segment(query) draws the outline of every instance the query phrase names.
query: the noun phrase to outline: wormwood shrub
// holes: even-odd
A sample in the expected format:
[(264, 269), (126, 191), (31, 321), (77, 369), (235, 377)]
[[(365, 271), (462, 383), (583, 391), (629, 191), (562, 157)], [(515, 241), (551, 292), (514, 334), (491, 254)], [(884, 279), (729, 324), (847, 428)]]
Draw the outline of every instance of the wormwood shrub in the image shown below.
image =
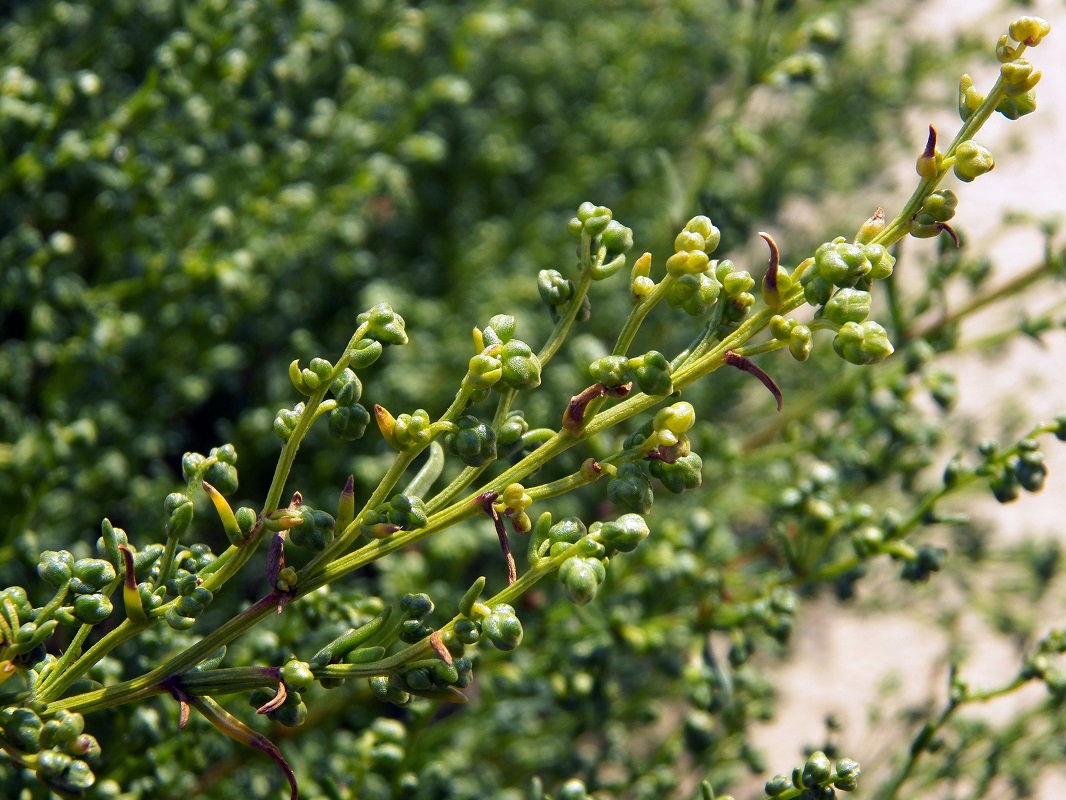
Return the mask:
[[(32, 793), (30, 773), (55, 793), (106, 797), (275, 792), (284, 775), (294, 795), (352, 797), (588, 796), (714, 796), (711, 787), (736, 783), (738, 766), (765, 770), (749, 741), (750, 726), (770, 713), (772, 689), (751, 658), (787, 642), (800, 600), (828, 586), (844, 599), (888, 555), (904, 582), (923, 582), (949, 566), (947, 549), (931, 543), (928, 529), (955, 522), (941, 501), (981, 482), (1003, 503), (1044, 485), (1041, 436), (1066, 437), (1066, 418), (1035, 427), (1009, 447), (989, 442), (952, 459), (934, 486), (927, 477), (940, 425), (921, 410), (921, 393), (950, 408), (954, 386), (936, 359), (957, 346), (958, 323), (968, 312), (1061, 269), (1060, 254), (1006, 288), (989, 289), (951, 226), (957, 196), (941, 185), (950, 174), (967, 183), (993, 167), (992, 155), (972, 138), (995, 111), (1014, 119), (1034, 110), (1037, 73), (1024, 55), (1049, 32), (1047, 22), (1029, 16), (1015, 21), (997, 46), (1001, 75), (986, 95), (962, 79), (959, 134), (945, 145), (932, 130), (917, 163), (919, 186), (898, 213), (874, 212), (852, 237), (835, 237), (789, 268), (767, 233), (768, 266), (753, 273), (714, 255), (723, 234), (707, 215), (696, 215), (675, 236), (672, 255), (631, 259), (634, 234), (605, 207), (584, 202), (566, 226), (578, 245), (577, 268), (539, 270), (535, 285), (552, 327), (538, 348), (508, 307), (479, 318), (443, 414), (370, 402), (376, 380), (389, 380), (376, 362), (409, 342), (406, 322), (384, 301), (355, 316), (355, 332), (335, 361), (309, 352), (287, 371), (298, 399), (277, 412), (271, 427), (283, 445), (264, 501), (243, 506), (236, 447), (227, 443), (180, 459), (184, 484), (164, 499), (161, 539), (104, 521), (92, 540), (44, 550), (37, 558), (38, 582), (3, 590), (2, 745), (10, 781)], [(953, 672), (948, 705), (924, 725), (877, 796), (896, 797), (948, 748), (943, 774), (991, 742), (999, 751), (980, 775), (968, 770), (976, 797), (1002, 774), (1021, 787), (1057, 756), (1016, 735), (950, 728), (958, 709), (1042, 680), (1051, 692), (1037, 719), (1060, 734), (1064, 636), (1032, 624), (1018, 677), (1000, 689), (973, 689)], [(828, 745), (764, 787), (770, 797), (831, 797), (859, 786), (860, 765)], [(301, 446), (350, 455), (318, 434), (351, 443), (376, 428), (382, 444), (358, 445), (352, 477), (332, 491), (296, 471)], [(897, 249), (906, 236), (940, 238), (936, 268), (906, 284), (898, 278)], [(629, 305), (609, 340), (570, 336), (613, 293)], [(926, 318), (956, 281), (972, 283), (976, 297), (961, 313)], [(644, 343), (644, 326), (661, 314), (689, 337)], [(281, 768), (276, 774), (238, 768), (250, 762), (230, 741), (261, 751)], [(1056, 555), (1030, 557), (1037, 594), (1054, 578)], [(779, 417), (742, 393), (741, 377), (771, 392)], [(811, 407), (791, 409), (793, 387), (818, 380)], [(228, 600), (242, 585), (259, 599), (243, 608)], [(802, 368), (756, 357), (786, 349)], [(483, 707), (476, 721), (443, 703)], [(883, 325), (871, 319), (874, 293), (884, 300)], [(1029, 320), (1024, 331), (1036, 335), (1054, 320)], [(727, 387), (708, 403), (706, 383)]]

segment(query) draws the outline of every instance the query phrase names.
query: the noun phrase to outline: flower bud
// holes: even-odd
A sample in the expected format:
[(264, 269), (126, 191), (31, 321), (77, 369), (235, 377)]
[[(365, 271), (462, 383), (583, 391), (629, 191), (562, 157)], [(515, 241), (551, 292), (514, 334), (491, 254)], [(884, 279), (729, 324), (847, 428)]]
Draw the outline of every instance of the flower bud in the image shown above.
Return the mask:
[(372, 339), (359, 339), (346, 354), (349, 360), (348, 363), (354, 370), (362, 370), (367, 368), (377, 361), (383, 350), (382, 342)]
[(815, 306), (824, 305), (830, 299), (833, 289), (833, 285), (817, 274), (813, 274), (809, 269), (808, 272), (804, 274), (804, 278), (811, 274), (811, 278), (803, 282), (804, 297), (808, 304)]
[(649, 467), (651, 475), (661, 481), (664, 487), (673, 494), (682, 494), (687, 490), (699, 488), (702, 482), (702, 459), (696, 453), (690, 453), (679, 458), (673, 463), (656, 460), (651, 461)]
[(870, 314), (871, 297), (869, 292), (850, 288), (844, 288), (837, 291), (824, 306), (825, 317), (832, 322), (840, 326), (848, 322), (861, 323)]
[(620, 552), (632, 552), (649, 535), (650, 531), (644, 518), (638, 514), (623, 514), (614, 521), (602, 523), (598, 530), (598, 535), (606, 546)]
[(306, 548), (315, 552), (321, 552), (333, 541), (335, 522), (334, 518), (325, 511), (314, 509), (306, 505), (301, 505), (297, 511), (300, 521), (296, 526), (289, 529), (288, 538), (294, 545)]
[(330, 391), (339, 406), (349, 406), (356, 403), (360, 400), (362, 392), (362, 385), (355, 372), (346, 367), (331, 384)]
[(411, 695), (392, 683), (388, 677), (382, 676), (377, 676), (369, 679), (369, 683), (372, 693), (380, 700), (401, 707), (409, 705), (411, 701)]
[(629, 364), (640, 391), (650, 395), (669, 395), (673, 390), (670, 374), (670, 365), (665, 356), (657, 351), (649, 351), (642, 356), (630, 360)]
[(400, 315), (396, 314), (390, 304), (384, 302), (376, 305), (369, 310), (358, 315), (357, 322), (360, 326), (366, 324), (368, 328), (366, 338), (377, 341), (384, 345), (405, 345), (408, 341), (404, 321)]
[(605, 579), (606, 573), (603, 563), (599, 559), (576, 556), (567, 559), (560, 568), (558, 575), (565, 588), (568, 598), (577, 605), (585, 605), (595, 597), (599, 587)]
[(650, 478), (637, 463), (628, 463), (621, 466), (608, 482), (608, 495), (611, 501), (631, 511), (641, 514), (647, 514), (651, 509), (654, 498)]
[(669, 257), (666, 263), (667, 272), (671, 275), (676, 276), (687, 274), (697, 274), (706, 270), (710, 260), (703, 250), (682, 250)]
[(675, 253), (683, 251), (702, 251), (705, 247), (705, 239), (700, 233), (693, 231), (683, 230), (675, 237), (674, 246)]
[(540, 385), (541, 379), (541, 365), (539, 359), (525, 343), (519, 340), (512, 340), (504, 344), (500, 354), (500, 358), (502, 366), (502, 382), (511, 388), (519, 391), (533, 389)]
[(329, 411), (328, 430), (333, 437), (341, 441), (355, 441), (364, 435), (371, 418), (367, 408), (356, 402), (346, 406), (339, 406)]
[(445, 446), (448, 451), (458, 456), (465, 465), (472, 467), (479, 467), (497, 458), (496, 435), (491, 426), (472, 416), (464, 415), (456, 421), (456, 430), (445, 437)]
[(95, 625), (107, 619), (113, 611), (113, 605), (105, 595), (98, 593), (91, 594), (80, 594), (75, 597), (73, 605), (73, 615), (84, 624)]
[(789, 351), (795, 360), (802, 362), (806, 361), (809, 357), (813, 346), (813, 337), (811, 329), (805, 325), (796, 325), (792, 329), (789, 335)]
[(628, 252), (633, 247), (633, 233), (631, 229), (612, 219), (600, 237), (600, 243), (606, 250), (609, 255), (615, 255)]
[(304, 404), (300, 403), (293, 409), (280, 409), (273, 422), (273, 432), (283, 441), (287, 441), (295, 429), (299, 421), (300, 416), (304, 408)]
[(1035, 16), (1023, 16), (1010, 23), (1008, 30), (1009, 36), (1015, 41), (1033, 47), (1037, 46), (1050, 31), (1051, 26), (1045, 19)]
[(1006, 97), (997, 105), (996, 110), (1008, 119), (1015, 120), (1023, 116), (1034, 112), (1037, 107), (1036, 95), (1035, 90), (1031, 90), (1023, 94), (1013, 97)]
[(798, 323), (796, 319), (791, 317), (785, 317), (781, 315), (774, 315), (771, 319), (769, 325), (770, 331), (774, 339), (783, 340), (788, 339), (792, 330)]
[(54, 587), (59, 587), (71, 580), (73, 566), (75, 561), (72, 554), (68, 551), (53, 551), (47, 550), (42, 553), (38, 562), (37, 571), (39, 575), (45, 582)]
[(538, 274), (537, 282), (538, 290), (543, 302), (552, 308), (563, 305), (572, 298), (575, 290), (572, 281), (565, 279), (562, 274), (555, 270), (541, 270)]
[(702, 316), (713, 307), (721, 292), (721, 285), (716, 277), (706, 272), (702, 272), (698, 274), (686, 274), (679, 276), (675, 282), (671, 285), (666, 295), (667, 303), (673, 307), (680, 307), (691, 316), (698, 317)]
[(482, 633), (498, 650), (507, 651), (515, 649), (521, 643), (523, 635), (522, 625), (516, 616), (512, 606), (505, 604), (499, 604), (493, 607), (489, 615), (482, 620)]
[(873, 216), (863, 223), (856, 235), (854, 243), (860, 245), (868, 244), (882, 232), (886, 226), (884, 209), (879, 207), (876, 210)]
[(832, 764), (826, 755), (821, 751), (817, 751), (809, 756), (803, 768), (802, 777), (802, 782), (805, 787), (811, 787), (822, 784), (832, 775), (833, 769)]
[(965, 182), (969, 182), (993, 169), (994, 165), (994, 160), (990, 151), (972, 140), (968, 140), (959, 144), (955, 151), (955, 162), (952, 168), (957, 178)]
[(885, 329), (873, 320), (861, 323), (847, 322), (842, 325), (833, 342), (834, 350), (843, 358), (851, 363), (863, 365), (876, 363), (885, 359), (894, 351)]
[(281, 669), (280, 674), (281, 679), (289, 690), (299, 692), (306, 691), (314, 682), (314, 677), (308, 663), (291, 658)]
[(624, 356), (607, 356), (593, 362), (589, 368), (590, 375), (595, 382), (603, 384), (608, 387), (617, 387), (626, 382), (629, 360)]
[(856, 280), (867, 275), (872, 267), (863, 247), (838, 239), (833, 242), (824, 244), (818, 247), (815, 254), (815, 265), (819, 275), (826, 283), (837, 286), (849, 286), (854, 284)]
[(164, 500), (164, 512), (167, 516), (165, 527), (168, 538), (180, 538), (190, 525), (193, 517), (194, 508), (192, 500), (182, 493), (171, 493)]

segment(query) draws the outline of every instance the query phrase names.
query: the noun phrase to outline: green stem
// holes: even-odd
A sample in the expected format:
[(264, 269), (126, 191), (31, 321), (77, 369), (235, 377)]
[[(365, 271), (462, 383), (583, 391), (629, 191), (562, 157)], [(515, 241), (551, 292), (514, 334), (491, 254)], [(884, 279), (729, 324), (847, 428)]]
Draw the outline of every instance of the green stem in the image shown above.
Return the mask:
[[(1000, 74), (992, 89), (981, 104), (963, 124), (947, 150), (943, 155), (945, 165), (932, 176), (923, 178), (901, 211), (884, 230), (873, 239), (871, 243), (890, 246), (907, 235), (911, 220), (920, 210), (923, 202), (936, 188), (949, 171), (956, 148), (963, 142), (970, 140), (991, 116), (1001, 101), (1006, 98), (1006, 79)], [(1020, 57), (1026, 49), (1025, 45), (1019, 45), (1016, 57)]]
[(669, 289), (677, 280), (675, 276), (668, 273), (642, 301), (632, 309), (625, 322), (622, 330), (618, 336), (612, 354), (616, 356), (625, 356), (640, 326), (650, 312), (665, 296)]

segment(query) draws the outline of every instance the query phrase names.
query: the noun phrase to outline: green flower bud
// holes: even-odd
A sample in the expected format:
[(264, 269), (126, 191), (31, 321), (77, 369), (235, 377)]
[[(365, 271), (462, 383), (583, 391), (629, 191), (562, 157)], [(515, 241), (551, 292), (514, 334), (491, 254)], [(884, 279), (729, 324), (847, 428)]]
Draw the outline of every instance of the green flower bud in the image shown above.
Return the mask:
[(670, 374), (670, 363), (663, 354), (657, 351), (650, 351), (641, 356), (630, 360), (629, 364), (640, 391), (650, 395), (669, 395), (673, 390)]
[(578, 219), (581, 223), (582, 229), (589, 237), (599, 236), (611, 221), (612, 215), (611, 209), (606, 206), (595, 206), (591, 203), (586, 202), (578, 206)]
[(560, 788), (558, 794), (558, 800), (588, 800), (589, 796), (585, 785), (580, 780), (572, 779), (565, 782)]
[(499, 314), (492, 317), (484, 328), (482, 335), (484, 342), (487, 346), (502, 344), (511, 341), (514, 336), (517, 323), (515, 317), (511, 315)]
[(29, 708), (17, 707), (10, 711), (9, 717), (4, 725), (4, 733), (6, 740), (21, 750), (31, 753), (37, 752), (40, 746), (39, 742), (44, 725), (36, 713)]
[(309, 688), (315, 682), (309, 663), (290, 658), (281, 669), (280, 676), (289, 690), (301, 692)]
[(196, 585), (192, 583), (187, 590), (178, 600), (175, 607), (180, 616), (193, 618), (199, 615), (213, 601), (213, 593), (205, 587)]
[(787, 317), (780, 315), (774, 315), (771, 319), (769, 325), (770, 331), (773, 337), (779, 340), (788, 339), (792, 330), (798, 323), (795, 318)]
[(390, 442), (399, 450), (428, 445), (432, 435), (430, 430), (431, 422), (428, 414), (424, 409), (419, 409), (410, 414), (401, 414), (395, 419), (391, 433)]
[(90, 594), (101, 591), (109, 584), (116, 579), (117, 575), (115, 569), (111, 563), (103, 559), (88, 558), (78, 560), (72, 567), (73, 580), (71, 582), (71, 590), (79, 594)]
[(649, 535), (650, 531), (644, 518), (638, 514), (629, 513), (621, 516), (614, 521), (602, 523), (597, 530), (598, 535), (606, 546), (620, 552), (632, 552)]
[(992, 491), (992, 497), (1003, 503), (1014, 502), (1021, 493), (1018, 486), (1018, 477), (1013, 468), (1008, 467), (1001, 469), (997, 475), (993, 476), (989, 481), (989, 486)]
[(424, 502), (419, 498), (400, 494), (393, 497), (390, 501), (387, 513), (388, 521), (404, 530), (411, 530), (423, 527), (428, 523)]
[(39, 746), (46, 749), (65, 746), (75, 741), (84, 732), (84, 719), (82, 715), (65, 710), (60, 710), (54, 717), (46, 721), (40, 731)]
[(772, 797), (779, 795), (793, 788), (792, 780), (787, 776), (779, 774), (767, 782), (764, 787), (765, 794)]
[(969, 140), (959, 144), (955, 151), (955, 162), (952, 168), (957, 178), (965, 182), (969, 182), (994, 168), (994, 160), (989, 150), (973, 141)]
[(102, 594), (80, 594), (75, 597), (73, 605), (73, 613), (75, 617), (85, 624), (95, 625), (107, 619), (113, 611), (113, 606), (109, 599)]
[(42, 552), (37, 568), (38, 574), (45, 582), (54, 587), (62, 586), (72, 579), (72, 569), (75, 562), (72, 554), (68, 551), (49, 551)]
[(183, 455), (182, 462), (182, 468), (183, 476), (186, 481), (190, 481), (199, 476), (203, 464), (206, 459), (201, 453), (187, 452)]
[(609, 256), (628, 252), (633, 247), (633, 233), (631, 229), (612, 219), (600, 237), (600, 245), (605, 247)]
[(516, 616), (512, 606), (505, 604), (498, 604), (492, 608), (491, 613), (482, 620), (481, 625), (482, 635), (486, 638), (499, 650), (508, 651), (515, 649), (521, 643), (523, 635), (522, 625)]
[(871, 270), (872, 266), (862, 246), (847, 243), (841, 238), (832, 242), (823, 244), (818, 247), (815, 254), (815, 264), (818, 274), (826, 283), (837, 286), (847, 286), (854, 285), (855, 281), (867, 275)]
[(608, 387), (617, 387), (626, 382), (629, 363), (629, 359), (624, 356), (608, 356), (594, 361), (589, 368), (589, 372), (593, 380)]
[(334, 540), (335, 520), (331, 515), (324, 511), (312, 508), (306, 505), (301, 505), (297, 511), (301, 521), (298, 525), (289, 529), (288, 538), (294, 545), (306, 548), (315, 552), (321, 552)]
[(695, 422), (695, 411), (692, 405), (685, 401), (680, 401), (660, 410), (652, 420), (652, 429), (657, 432), (668, 431), (675, 434), (682, 434), (691, 429)]
[(871, 266), (870, 272), (865, 276), (869, 280), (880, 280), (888, 277), (892, 274), (896, 260), (883, 245), (877, 244), (863, 245), (863, 251)]
[(856, 762), (850, 759), (845, 759), (837, 760), (835, 771), (836, 777), (833, 785), (838, 789), (842, 791), (854, 791), (857, 787), (858, 778), (861, 773), (860, 765)]
[(824, 312), (827, 319), (836, 324), (841, 325), (847, 322), (859, 323), (866, 319), (870, 312), (871, 297), (869, 292), (850, 288), (844, 288), (837, 291), (824, 306)]
[(523, 435), (529, 430), (529, 426), (524, 417), (524, 413), (520, 410), (516, 410), (508, 413), (500, 427), (497, 437), (498, 444), (504, 447), (509, 447), (518, 443)]
[(300, 371), (301, 383), (309, 390), (314, 391), (331, 378), (333, 371), (333, 366), (328, 360), (320, 358), (313, 358), (308, 367)]
[(497, 437), (491, 426), (472, 416), (464, 415), (459, 418), (456, 423), (457, 430), (445, 436), (445, 447), (469, 467), (479, 467), (497, 458)]
[(997, 105), (996, 110), (1008, 119), (1015, 120), (1021, 117), (1034, 112), (1037, 108), (1036, 94), (1034, 89), (1023, 94), (1013, 97), (1006, 97)]
[(195, 617), (190, 617), (182, 616), (174, 606), (168, 607), (164, 615), (164, 619), (168, 626), (176, 630), (182, 631), (190, 629), (194, 625), (196, 621)]
[(812, 270), (808, 270), (803, 277), (812, 276), (809, 280), (803, 281), (803, 286), (804, 296), (807, 303), (813, 306), (823, 305), (830, 299), (833, 289), (833, 285), (824, 279), (820, 275), (812, 274)]
[(377, 676), (369, 679), (369, 683), (372, 693), (380, 700), (403, 708), (411, 703), (411, 696), (408, 692), (404, 691), (392, 683), (388, 677), (382, 676)]
[(718, 228), (714, 226), (709, 218), (703, 215), (699, 215), (690, 219), (685, 226), (685, 230), (696, 233), (703, 237), (704, 241), (704, 245), (698, 249), (703, 250), (708, 253), (712, 253), (719, 245), (721, 236)]
[(214, 487), (224, 496), (230, 496), (238, 490), (238, 474), (235, 465), (237, 459), (235, 451), (231, 445), (225, 445), (220, 448), (213, 448), (210, 455), (217, 457), (218, 461), (210, 466), (204, 474), (203, 478)]
[(702, 459), (696, 453), (689, 453), (672, 463), (656, 460), (651, 461), (649, 467), (652, 476), (660, 480), (667, 490), (675, 494), (681, 494), (690, 489), (699, 488), (702, 482)]
[(348, 357), (351, 368), (355, 370), (362, 370), (367, 368), (377, 361), (381, 355), (383, 350), (383, 346), (381, 342), (374, 339), (359, 339), (346, 354)]
[(608, 495), (611, 501), (631, 511), (641, 514), (647, 514), (651, 509), (654, 499), (653, 492), (649, 476), (645, 473), (640, 465), (635, 463), (628, 463), (621, 466), (608, 482)]
[(411, 593), (404, 595), (401, 599), (400, 606), (401, 612), (406, 619), (422, 619), (433, 611), (435, 606), (428, 594), (422, 593)]
[(280, 409), (273, 422), (273, 432), (283, 441), (287, 441), (295, 429), (304, 408), (304, 404), (300, 403), (293, 409)]
[(734, 297), (747, 292), (755, 286), (755, 281), (749, 272), (740, 270), (731, 272), (722, 280), (722, 288), (729, 296)]
[(563, 584), (569, 599), (577, 605), (587, 605), (595, 596), (606, 575), (605, 567), (599, 559), (576, 556), (566, 559), (559, 569), (559, 579)]
[(526, 343), (519, 340), (512, 340), (503, 345), (500, 355), (502, 366), (502, 380), (508, 387), (521, 391), (535, 388), (540, 385), (541, 377), (541, 365), (539, 360)]
[(567, 279), (556, 270), (541, 270), (538, 274), (537, 283), (539, 293), (544, 303), (553, 309), (565, 304), (573, 297), (575, 289), (573, 282)]
[(705, 251), (699, 250), (686, 251), (682, 250), (671, 256), (666, 263), (667, 272), (671, 275), (676, 276), (687, 274), (698, 274), (705, 271), (709, 264), (709, 259)]
[(390, 304), (383, 302), (357, 316), (357, 325), (368, 324), (367, 338), (378, 341), (383, 345), (405, 345), (408, 341), (404, 320), (393, 309)]
[(858, 245), (866, 245), (879, 235), (886, 227), (884, 208), (878, 207), (873, 216), (863, 223), (856, 235), (854, 243)]
[(362, 394), (362, 385), (354, 371), (349, 368), (345, 368), (332, 383), (330, 390), (338, 406), (348, 406), (358, 402)]
[(667, 303), (675, 308), (680, 307), (690, 316), (699, 317), (707, 313), (715, 304), (721, 292), (721, 285), (716, 277), (706, 272), (702, 272), (698, 274), (681, 274), (670, 287), (666, 295)]
[[(9, 608), (14, 608), (15, 619), (9, 619), (9, 623), (13, 626), (17, 625), (19, 621), (30, 621), (34, 616), (32, 607), (25, 589), (20, 586), (11, 586), (0, 591), (0, 613)], [(52, 585), (57, 586), (62, 584), (66, 579)], [(66, 570), (69, 574), (70, 566), (66, 565)], [(46, 551), (52, 554), (56, 551)], [(42, 553), (42, 563), (44, 558)]]
[(789, 335), (789, 352), (797, 361), (804, 362), (809, 358), (813, 345), (813, 337), (811, 329), (805, 325), (795, 325)]
[(167, 516), (165, 527), (168, 538), (179, 538), (189, 527), (193, 518), (194, 508), (192, 500), (184, 494), (178, 493), (171, 493), (164, 499), (164, 512)]
[(817, 751), (809, 756), (803, 767), (802, 776), (802, 784), (808, 788), (822, 784), (829, 779), (833, 772), (832, 764), (823, 751)]
[(478, 354), (469, 359), (467, 381), (472, 389), (489, 389), (502, 378), (503, 373), (501, 361), (495, 356), (483, 354)]
[(676, 237), (674, 243), (674, 248), (675, 252), (688, 251), (704, 251), (706, 243), (704, 237), (698, 232), (685, 229), (680, 232)]
[(1038, 492), (1043, 488), (1048, 472), (1047, 468), (1044, 462), (1044, 454), (1038, 451), (1030, 451), (1022, 454), (1014, 464), (1014, 475), (1017, 482), (1023, 489), (1029, 492)]
[(371, 417), (367, 409), (356, 401), (347, 406), (339, 406), (331, 410), (329, 415), (328, 426), (330, 434), (341, 441), (355, 441), (363, 436), (370, 421)]
[(867, 321), (862, 323), (848, 322), (843, 324), (833, 342), (834, 350), (843, 358), (853, 364), (865, 365), (880, 362), (892, 354), (893, 347), (884, 328), (874, 321)]

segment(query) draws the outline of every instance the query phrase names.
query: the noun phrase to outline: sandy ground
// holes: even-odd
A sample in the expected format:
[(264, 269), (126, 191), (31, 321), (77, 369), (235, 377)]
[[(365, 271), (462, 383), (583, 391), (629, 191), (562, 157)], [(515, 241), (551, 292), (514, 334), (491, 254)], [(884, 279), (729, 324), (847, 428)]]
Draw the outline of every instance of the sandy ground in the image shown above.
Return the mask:
[[(868, 702), (887, 681), (900, 683), (885, 712), (935, 701), (939, 706), (946, 694), (948, 640), (920, 614), (931, 615), (931, 610), (872, 616), (825, 601), (807, 608), (797, 629), (794, 658), (779, 672), (780, 712), (775, 722), (759, 732), (757, 740), (769, 755), (769, 771), (786, 771), (803, 759), (797, 748), (825, 742), (825, 714), (834, 713), (845, 725), (838, 738), (843, 753), (861, 761), (872, 756), (869, 766), (881, 775), (891, 742), (882, 741), (882, 729), (868, 723)], [(989, 254), (1003, 277), (1039, 262), (1045, 242), (1032, 226), (1005, 234), (992, 224), (1008, 213), (1038, 210), (1041, 216), (1066, 214), (1066, 1), (1046, 0), (1025, 4), (988, 0), (935, 0), (924, 7), (916, 25), (985, 30), (991, 43), (1020, 12), (1040, 14), (1053, 23), (1053, 34), (1030, 55), (1044, 75), (1038, 89), (1038, 113), (1012, 123), (996, 115), (979, 138), (997, 157), (997, 169), (969, 185), (955, 187), (961, 199), (957, 222), (978, 249)], [(1005, 403), (1024, 406), (1029, 421), (1036, 422), (1066, 412), (1066, 331), (1060, 329), (1047, 336), (1044, 347), (1032, 341), (1017, 342), (996, 361), (966, 356), (952, 363), (960, 388), (958, 411), (982, 436), (998, 434), (996, 416)], [(1050, 440), (1046, 445), (1050, 474), (1043, 492), (1004, 507), (985, 497), (966, 506), (986, 518), (1003, 541), (1028, 536), (1066, 538), (1066, 447)], [(963, 623), (972, 647), (964, 674), (975, 687), (1003, 685), (1016, 673), (1019, 659), (1012, 648), (973, 618)], [(1034, 686), (1022, 694), (991, 704), (983, 711), (993, 720), (1007, 717), (1016, 703), (1034, 702), (1044, 695), (1043, 687)], [(1065, 764), (1042, 781), (1038, 800), (1066, 798)], [(957, 129), (957, 118), (949, 108), (940, 119), (912, 120), (917, 142), (930, 121), (945, 131)], [(998, 66), (992, 61), (971, 71), (978, 86), (991, 84)], [(1060, 604), (1047, 618), (1047, 629), (1066, 625), (1066, 610)], [(877, 775), (857, 794), (871, 797)], [(1066, 235), (1059, 233), (1057, 247), (1066, 246)], [(898, 753), (905, 740), (896, 740)]]

